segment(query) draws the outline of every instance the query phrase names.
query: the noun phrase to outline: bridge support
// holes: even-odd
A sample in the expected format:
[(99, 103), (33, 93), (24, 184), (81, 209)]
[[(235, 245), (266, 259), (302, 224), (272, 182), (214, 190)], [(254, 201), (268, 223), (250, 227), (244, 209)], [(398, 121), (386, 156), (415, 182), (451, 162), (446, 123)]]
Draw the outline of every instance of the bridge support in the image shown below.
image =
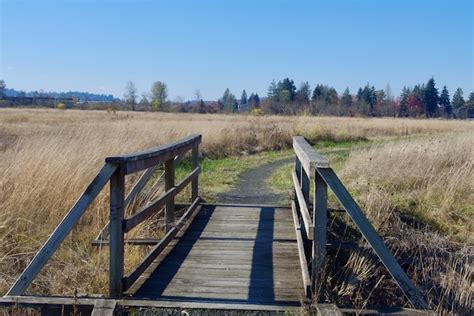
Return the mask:
[(125, 176), (122, 168), (119, 167), (112, 176), (110, 180), (110, 232), (109, 255), (109, 297), (119, 298), (122, 294), (122, 283), (124, 264), (124, 233), (123, 229), (124, 209), (124, 203), (125, 195), (124, 191), (125, 185)]
[(327, 235), (327, 185), (317, 171), (315, 171), (314, 180), (315, 191), (314, 194), (313, 220), (314, 226), (311, 268), (311, 275), (313, 294), (316, 298), (319, 297), (323, 290), (324, 282)]

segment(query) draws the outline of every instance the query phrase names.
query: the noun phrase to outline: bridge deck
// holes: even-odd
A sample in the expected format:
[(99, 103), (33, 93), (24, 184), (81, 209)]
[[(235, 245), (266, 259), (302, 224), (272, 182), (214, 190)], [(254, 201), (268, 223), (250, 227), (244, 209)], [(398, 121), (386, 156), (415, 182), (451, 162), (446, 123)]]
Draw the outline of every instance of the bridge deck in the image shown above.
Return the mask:
[(300, 305), (304, 293), (298, 256), (297, 244), (291, 210), (286, 208), (243, 206), (224, 206), (204, 205), (181, 238), (176, 241), (165, 257), (159, 258), (155, 265), (132, 296), (137, 298), (152, 299), (162, 299), (216, 303), (231, 303), (281, 305)]

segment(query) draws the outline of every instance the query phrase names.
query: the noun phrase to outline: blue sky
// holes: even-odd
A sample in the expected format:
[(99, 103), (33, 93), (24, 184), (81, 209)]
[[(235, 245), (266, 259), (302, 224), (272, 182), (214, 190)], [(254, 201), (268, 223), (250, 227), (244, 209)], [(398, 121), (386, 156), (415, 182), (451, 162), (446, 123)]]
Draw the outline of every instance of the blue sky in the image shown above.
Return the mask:
[(298, 86), (303, 81), (308, 81), (312, 88), (318, 83), (330, 84), (340, 92), (348, 86), (352, 93), (368, 82), (382, 89), (389, 83), (394, 93), (398, 94), (403, 86), (425, 82), (433, 75), (438, 86), (447, 85), (452, 95), (456, 87), (462, 87), (466, 94), (474, 90), (474, 45), (473, 32), (474, 4), (471, 0), (351, 1), (212, 0), (174, 1), (65, 0), (61, 1), (23, 0), (0, 0), (1, 36), (0, 77), (6, 81), (8, 87), (24, 90), (66, 91), (75, 90), (109, 94), (122, 97), (127, 80), (135, 81), (140, 94), (148, 91), (153, 81), (160, 80), (168, 83), (170, 98), (193, 98), (196, 88), (206, 100), (219, 98), (227, 87), (239, 97), (242, 89), (264, 96), (272, 79), (292, 78)]

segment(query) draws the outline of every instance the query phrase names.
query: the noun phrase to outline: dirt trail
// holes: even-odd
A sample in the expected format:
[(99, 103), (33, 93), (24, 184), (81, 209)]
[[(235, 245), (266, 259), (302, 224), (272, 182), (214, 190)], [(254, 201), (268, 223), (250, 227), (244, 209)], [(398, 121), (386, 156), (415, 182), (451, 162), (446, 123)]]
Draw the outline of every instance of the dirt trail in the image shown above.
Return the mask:
[(289, 204), (289, 201), (285, 201), (286, 197), (273, 191), (268, 185), (267, 181), (277, 169), (284, 165), (294, 161), (294, 157), (287, 157), (289, 158), (280, 159), (245, 171), (238, 177), (240, 178), (236, 186), (228, 191), (217, 194), (217, 201), (221, 203), (248, 204), (271, 204), (275, 205), (280, 204), (284, 205)]

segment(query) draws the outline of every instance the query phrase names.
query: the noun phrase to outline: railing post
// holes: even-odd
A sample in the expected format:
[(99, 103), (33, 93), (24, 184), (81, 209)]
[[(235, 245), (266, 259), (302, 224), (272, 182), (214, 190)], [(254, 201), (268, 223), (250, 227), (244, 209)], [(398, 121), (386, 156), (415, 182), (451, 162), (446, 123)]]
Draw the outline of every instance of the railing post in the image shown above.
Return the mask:
[[(175, 174), (174, 159), (170, 159), (165, 162), (165, 191), (172, 189), (175, 185)], [(174, 211), (175, 205), (174, 200), (174, 196), (166, 203), (165, 212), (165, 227), (166, 233), (173, 227), (174, 221)]]
[(310, 181), (308, 176), (304, 168), (301, 168), (301, 177), (300, 182), (301, 184), (301, 188), (306, 204), (309, 205), (310, 199), (309, 200), (310, 190)]
[[(193, 147), (192, 152), (192, 168), (193, 170), (198, 167), (199, 163), (199, 144), (197, 144)], [(192, 195), (191, 204), (197, 198), (199, 194), (198, 187), (198, 175), (196, 178), (192, 180)]]
[(323, 284), (322, 279), (325, 270), (327, 227), (327, 185), (316, 169), (315, 170), (315, 176), (314, 183), (315, 187), (313, 215), (314, 233), (312, 255), (312, 261), (311, 274), (313, 295), (317, 295), (321, 292)]
[(109, 296), (112, 297), (118, 298), (122, 296), (123, 290), (122, 282), (124, 267), (124, 235), (123, 228), (124, 206), (124, 195), (125, 177), (122, 168), (119, 166), (110, 179), (110, 215), (109, 256)]

